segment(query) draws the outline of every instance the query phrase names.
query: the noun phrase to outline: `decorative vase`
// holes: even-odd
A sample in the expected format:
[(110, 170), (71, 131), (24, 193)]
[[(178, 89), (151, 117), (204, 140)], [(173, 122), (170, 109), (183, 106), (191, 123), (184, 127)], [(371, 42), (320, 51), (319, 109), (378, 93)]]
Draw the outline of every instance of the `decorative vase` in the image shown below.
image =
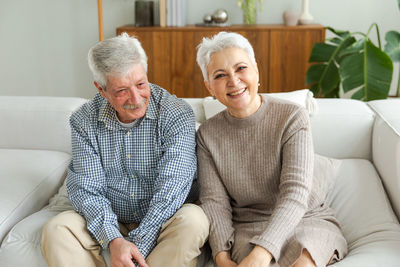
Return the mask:
[(299, 19), (299, 23), (302, 24), (309, 24), (313, 21), (313, 17), (309, 12), (309, 0), (302, 0), (302, 12)]
[(257, 7), (256, 0), (244, 0), (242, 5), (243, 15), (243, 23), (246, 24), (256, 24), (257, 16)]
[(289, 9), (284, 11), (283, 16), (284, 24), (287, 26), (296, 26), (298, 22), (299, 17), (299, 13), (296, 11), (292, 9)]

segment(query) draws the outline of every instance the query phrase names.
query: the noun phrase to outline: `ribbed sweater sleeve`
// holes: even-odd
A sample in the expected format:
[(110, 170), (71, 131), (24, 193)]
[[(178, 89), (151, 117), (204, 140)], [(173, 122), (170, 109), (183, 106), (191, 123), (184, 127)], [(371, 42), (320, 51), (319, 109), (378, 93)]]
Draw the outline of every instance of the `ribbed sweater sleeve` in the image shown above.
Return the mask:
[(308, 116), (305, 111), (299, 110), (288, 120), (286, 129), (283, 133), (281, 141), (282, 151), (282, 165), (279, 184), (279, 197), (271, 216), (268, 221), (265, 230), (262, 234), (251, 239), (251, 243), (264, 247), (273, 255), (276, 260), (279, 259), (282, 246), (287, 236), (292, 232), (306, 212), (308, 201), (312, 186), (313, 158), (312, 140), (309, 127)]
[(202, 124), (197, 134), (198, 169), (200, 188), (200, 200), (203, 208), (211, 223), (210, 236), (209, 238), (214, 257), (220, 250), (230, 250), (234, 241), (234, 230), (235, 224), (266, 221), (264, 231), (251, 239), (250, 243), (264, 247), (278, 260), (284, 243), (306, 212), (312, 185), (313, 161), (313, 149), (309, 118), (307, 112), (302, 108), (290, 102), (264, 97), (261, 107), (256, 113), (244, 119), (234, 118), (225, 110)]
[(218, 171), (210, 154), (205, 145), (201, 135), (198, 133), (197, 140), (198, 172), (199, 176), (200, 191), (200, 198), (201, 206), (205, 212), (210, 221), (210, 229), (209, 242), (212, 249), (212, 253), (214, 260), (219, 251), (229, 251), (232, 247), (234, 236), (234, 229), (232, 225), (232, 210), (229, 197), (225, 187), (218, 174)]

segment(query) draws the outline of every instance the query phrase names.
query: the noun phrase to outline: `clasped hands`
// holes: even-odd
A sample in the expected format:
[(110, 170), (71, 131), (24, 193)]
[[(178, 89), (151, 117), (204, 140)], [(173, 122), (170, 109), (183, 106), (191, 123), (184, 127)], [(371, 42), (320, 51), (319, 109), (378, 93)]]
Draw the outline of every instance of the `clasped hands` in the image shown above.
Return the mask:
[(247, 256), (238, 264), (233, 261), (230, 256), (229, 252), (225, 251), (222, 251), (217, 254), (216, 258), (216, 262), (218, 267), (268, 267), (272, 259), (272, 255), (264, 248), (260, 246), (255, 246), (248, 256)]
[(143, 256), (135, 244), (126, 240), (123, 238), (116, 238), (111, 241), (109, 245), (110, 251), (110, 263), (111, 267), (137, 267), (132, 260), (134, 259), (141, 267), (149, 267), (146, 262)]
[[(109, 249), (110, 247), (110, 263), (111, 267), (136, 267), (132, 260), (135, 259), (138, 264), (142, 267), (149, 267), (146, 262), (143, 256), (135, 244), (126, 240), (123, 238), (116, 238), (110, 242)], [(219, 252), (216, 257), (216, 262), (218, 267), (268, 267), (272, 259), (272, 256), (267, 250), (260, 246), (255, 246), (251, 252), (237, 265), (231, 258), (229, 252), (225, 251)]]

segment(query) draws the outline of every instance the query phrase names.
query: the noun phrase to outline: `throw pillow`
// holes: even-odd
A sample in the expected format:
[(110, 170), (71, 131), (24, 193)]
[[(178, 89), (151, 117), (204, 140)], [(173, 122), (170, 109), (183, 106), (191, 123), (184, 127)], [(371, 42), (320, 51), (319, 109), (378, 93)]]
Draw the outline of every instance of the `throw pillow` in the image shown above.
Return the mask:
[[(260, 94), (263, 95), (267, 95), (291, 101), (301, 106), (302, 106), (308, 110), (309, 114), (313, 114), (317, 112), (318, 108), (317, 104), (314, 98), (313, 99), (313, 94), (310, 90), (306, 89), (301, 89), (303, 90), (298, 90), (290, 92), (278, 93), (274, 93)], [(226, 107), (216, 99), (212, 97), (205, 97), (203, 103), (206, 119), (208, 119), (225, 109)]]
[(323, 156), (318, 154), (314, 154), (314, 161), (313, 184), (313, 191), (317, 191), (324, 201), (329, 193), (333, 188), (338, 172), (342, 162), (341, 160)]

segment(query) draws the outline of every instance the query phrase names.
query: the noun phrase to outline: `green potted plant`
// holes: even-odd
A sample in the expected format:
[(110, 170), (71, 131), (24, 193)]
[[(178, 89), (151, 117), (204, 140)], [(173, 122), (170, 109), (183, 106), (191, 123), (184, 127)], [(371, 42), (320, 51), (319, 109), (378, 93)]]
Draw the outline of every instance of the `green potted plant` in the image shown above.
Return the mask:
[[(257, 0), (237, 0), (237, 2), (238, 6), (242, 9), (243, 13), (243, 23), (246, 24), (256, 24), (257, 12)], [(263, 0), (258, 0), (260, 11), (262, 11), (262, 4)]]
[[(310, 55), (309, 62), (316, 63), (309, 67), (306, 76), (306, 82), (315, 95), (319, 97), (340, 97), (342, 88), (343, 92), (350, 94), (352, 99), (360, 99), (366, 101), (377, 99), (384, 99), (388, 97), (393, 73), (393, 61), (400, 62), (400, 33), (395, 31), (391, 31), (386, 34), (386, 38), (387, 43), (384, 51), (381, 46), (379, 29), (376, 23), (373, 23), (366, 34), (359, 32), (351, 33), (347, 31), (341, 31), (328, 27), (326, 29), (333, 33), (335, 37), (326, 39), (326, 43), (319, 43), (315, 44)], [(372, 28), (376, 28), (378, 43), (378, 47), (369, 39)], [(400, 81), (398, 82), (397, 96), (400, 96)], [(397, 1), (400, 9), (400, 0)]]
[[(396, 31), (390, 31), (385, 35), (385, 39), (387, 42), (385, 46), (385, 51), (391, 58), (393, 62), (395, 62), (400, 63), (400, 33)], [(400, 66), (399, 69), (399, 77), (398, 79), (396, 93), (396, 97), (400, 97)], [(399, 1), (399, 6), (400, 4), (400, 0)]]

